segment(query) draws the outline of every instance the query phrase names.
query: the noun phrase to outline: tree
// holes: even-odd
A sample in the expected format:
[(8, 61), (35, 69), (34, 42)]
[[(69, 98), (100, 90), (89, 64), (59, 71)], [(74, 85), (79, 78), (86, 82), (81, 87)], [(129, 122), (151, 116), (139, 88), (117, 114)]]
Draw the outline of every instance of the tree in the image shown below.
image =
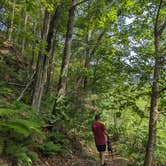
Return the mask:
[(14, 23), (15, 10), (15, 6), (16, 4), (15, 0), (13, 0), (13, 6), (11, 19), (10, 24), (8, 31), (8, 41), (11, 42), (12, 38), (13, 29)]
[[(32, 106), (39, 110), (43, 94), (45, 82), (46, 82), (47, 74), (46, 76), (47, 72), (48, 58), (45, 54), (44, 50), (46, 49), (42, 48), (41, 49), (39, 52), (38, 58), (36, 71), (35, 78), (35, 82), (33, 95)], [(46, 10), (45, 8), (45, 13), (44, 18), (43, 27), (41, 35), (41, 39), (43, 43), (45, 40), (46, 42), (49, 29), (50, 13), (47, 8)]]
[(38, 109), (36, 110), (39, 110), (43, 94), (44, 90), (44, 88), (47, 78), (47, 70), (49, 63), (49, 58), (51, 47), (53, 47), (53, 42), (54, 32), (57, 27), (57, 24), (59, 16), (60, 6), (56, 4), (55, 3), (54, 13), (51, 19), (51, 22), (50, 19), (51, 15), (47, 8), (45, 11), (45, 14), (43, 26), (42, 37), (41, 35), (42, 42), (46, 42), (46, 46), (39, 51), (37, 66), (36, 73), (35, 85), (33, 98), (32, 105)]
[(159, 114), (158, 109), (159, 91), (159, 83), (162, 64), (162, 60), (161, 47), (161, 40), (162, 34), (164, 30), (166, 27), (166, 18), (164, 15), (162, 20), (161, 16), (161, 10), (164, 5), (163, 4), (163, 0), (160, 0), (159, 6), (157, 10), (156, 18), (154, 22), (154, 36), (155, 54), (155, 61), (154, 70), (153, 81), (151, 97), (150, 117), (149, 124), (149, 133), (148, 142), (147, 146), (145, 159), (144, 164), (144, 166), (152, 166), (153, 164), (153, 157), (154, 149), (156, 142), (156, 129), (158, 116)]
[(69, 63), (71, 55), (71, 49), (72, 39), (73, 27), (75, 14), (76, 4), (77, 1), (76, 0), (72, 0), (71, 2), (71, 6), (69, 10), (69, 15), (67, 29), (65, 43), (64, 51), (62, 61), (60, 77), (58, 87), (58, 98), (55, 102), (55, 104), (53, 110), (53, 114), (55, 114), (57, 110), (57, 106), (60, 99), (61, 101), (61, 98), (65, 97), (67, 90), (67, 80), (69, 65)]

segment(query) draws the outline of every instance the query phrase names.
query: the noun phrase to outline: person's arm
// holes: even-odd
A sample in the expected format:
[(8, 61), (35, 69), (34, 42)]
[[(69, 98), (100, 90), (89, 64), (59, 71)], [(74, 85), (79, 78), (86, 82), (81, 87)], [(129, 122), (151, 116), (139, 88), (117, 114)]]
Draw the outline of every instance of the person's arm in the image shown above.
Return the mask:
[(106, 143), (108, 141), (107, 137), (108, 139), (108, 135), (107, 130), (104, 131)]
[(105, 125), (103, 123), (103, 129), (106, 142), (109, 141), (107, 139), (108, 135)]

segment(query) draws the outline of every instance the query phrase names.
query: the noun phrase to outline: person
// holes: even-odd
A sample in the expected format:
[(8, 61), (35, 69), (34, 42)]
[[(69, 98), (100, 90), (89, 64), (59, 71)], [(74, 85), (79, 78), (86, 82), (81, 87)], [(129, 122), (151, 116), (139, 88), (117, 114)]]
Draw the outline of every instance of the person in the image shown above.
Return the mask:
[(106, 128), (104, 124), (100, 122), (100, 115), (96, 115), (95, 117), (95, 121), (92, 125), (92, 129), (94, 137), (96, 147), (99, 153), (100, 161), (101, 166), (106, 166), (104, 152), (106, 151), (107, 137), (107, 133)]

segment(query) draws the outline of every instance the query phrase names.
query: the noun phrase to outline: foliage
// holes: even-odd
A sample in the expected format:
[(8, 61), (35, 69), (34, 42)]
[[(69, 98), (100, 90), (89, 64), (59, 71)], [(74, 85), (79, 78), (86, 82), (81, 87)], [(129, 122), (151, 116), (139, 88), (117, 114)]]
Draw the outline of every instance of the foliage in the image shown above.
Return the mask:
[[(113, 1), (97, 0), (93, 0), (82, 3), (76, 7), (71, 55), (68, 78), (67, 94), (61, 98), (56, 97), (57, 93), (60, 70), (64, 48), (64, 43), (66, 36), (68, 17), (68, 12), (71, 6), (71, 1), (49, 0), (36, 1), (30, 0), (28, 1), (22, 0), (20, 1), (8, 1), (0, 2), (0, 93), (0, 155), (8, 155), (11, 159), (23, 164), (31, 164), (38, 156), (34, 149), (38, 147), (45, 156), (54, 155), (70, 152), (70, 145), (75, 145), (75, 149), (81, 150), (82, 144), (87, 145), (93, 142), (91, 127), (95, 114), (101, 113), (103, 122), (106, 124), (109, 134), (114, 137), (118, 138), (115, 146), (119, 154), (129, 159), (135, 165), (142, 165), (144, 159), (145, 149), (148, 137), (148, 123), (150, 106), (151, 90), (155, 57), (154, 34), (154, 21), (159, 1), (155, 0), (150, 2), (146, 0), (144, 1), (120, 0)], [(42, 49), (46, 47), (46, 41), (41, 41), (44, 13), (45, 9), (47, 8), (52, 19), (56, 8), (61, 3), (61, 8), (57, 28), (52, 39), (56, 41), (47, 56), (53, 69), (50, 73), (52, 74), (50, 90), (42, 96), (42, 104), (39, 112), (30, 106), (33, 95), (33, 87), (35, 83), (35, 78), (32, 79), (32, 83), (29, 85), (20, 102), (16, 101), (27, 85), (33, 72), (35, 72), (38, 64), (39, 54)], [(165, 63), (165, 40), (166, 32), (164, 28), (160, 41), (161, 49), (161, 74), (159, 82), (159, 111), (160, 113), (157, 126), (157, 135), (156, 146), (154, 156), (154, 165), (159, 166), (166, 165), (165, 156), (165, 113), (163, 113), (166, 107), (166, 101), (165, 84), (166, 80)], [(165, 2), (163, 2), (159, 19), (159, 26), (164, 25), (165, 15)], [(57, 111), (52, 116), (52, 110), (58, 98)], [(40, 137), (43, 142), (37, 143), (36, 137)], [(9, 37), (11, 29), (11, 41), (6, 41)], [(48, 130), (47, 136), (43, 131), (43, 128)], [(53, 51), (54, 60), (51, 59), (51, 51)]]
[(38, 144), (39, 148), (44, 156), (47, 156), (60, 154), (64, 154), (69, 152), (69, 144), (70, 142), (67, 136), (60, 132), (56, 131), (55, 131), (51, 133), (50, 133), (47, 139), (47, 141), (43, 144)]
[(40, 148), (43, 155), (49, 157), (47, 156), (54, 155), (64, 153), (65, 150), (62, 148), (64, 147), (59, 144), (54, 144), (54, 142), (50, 141), (48, 142), (47, 142), (43, 145), (39, 146), (39, 148)]
[(0, 144), (1, 154), (4, 153), (10, 157), (14, 161), (18, 163), (27, 164), (31, 165), (33, 161), (37, 159), (38, 158), (36, 153), (32, 151), (31, 152), (31, 148), (34, 148), (36, 143), (35, 137), (37, 136), (44, 137), (44, 133), (40, 130), (42, 123), (38, 121), (35, 120), (35, 114), (33, 114), (32, 109), (30, 110), (31, 107), (24, 104), (17, 102), (15, 102), (9, 105), (11, 106), (7, 108), (1, 108), (0, 111), (1, 120), (0, 118), (1, 123), (0, 127), (1, 131), (1, 135)]

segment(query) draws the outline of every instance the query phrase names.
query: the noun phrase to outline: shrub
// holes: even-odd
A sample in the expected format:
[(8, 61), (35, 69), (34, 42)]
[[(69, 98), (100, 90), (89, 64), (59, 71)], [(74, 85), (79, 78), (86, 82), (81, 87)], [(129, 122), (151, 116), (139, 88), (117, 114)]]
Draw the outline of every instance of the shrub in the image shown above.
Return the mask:
[(36, 114), (33, 111), (31, 107), (20, 103), (16, 102), (12, 104), (7, 108), (0, 108), (0, 129), (1, 133), (0, 146), (0, 154), (6, 154), (9, 158), (10, 159), (16, 163), (19, 163), (25, 165), (31, 165), (33, 161), (37, 159), (38, 157), (37, 153), (36, 153), (30, 150), (36, 146), (36, 141), (35, 137), (37, 136), (44, 137), (44, 133), (42, 132), (40, 128), (41, 128), (43, 124)]

